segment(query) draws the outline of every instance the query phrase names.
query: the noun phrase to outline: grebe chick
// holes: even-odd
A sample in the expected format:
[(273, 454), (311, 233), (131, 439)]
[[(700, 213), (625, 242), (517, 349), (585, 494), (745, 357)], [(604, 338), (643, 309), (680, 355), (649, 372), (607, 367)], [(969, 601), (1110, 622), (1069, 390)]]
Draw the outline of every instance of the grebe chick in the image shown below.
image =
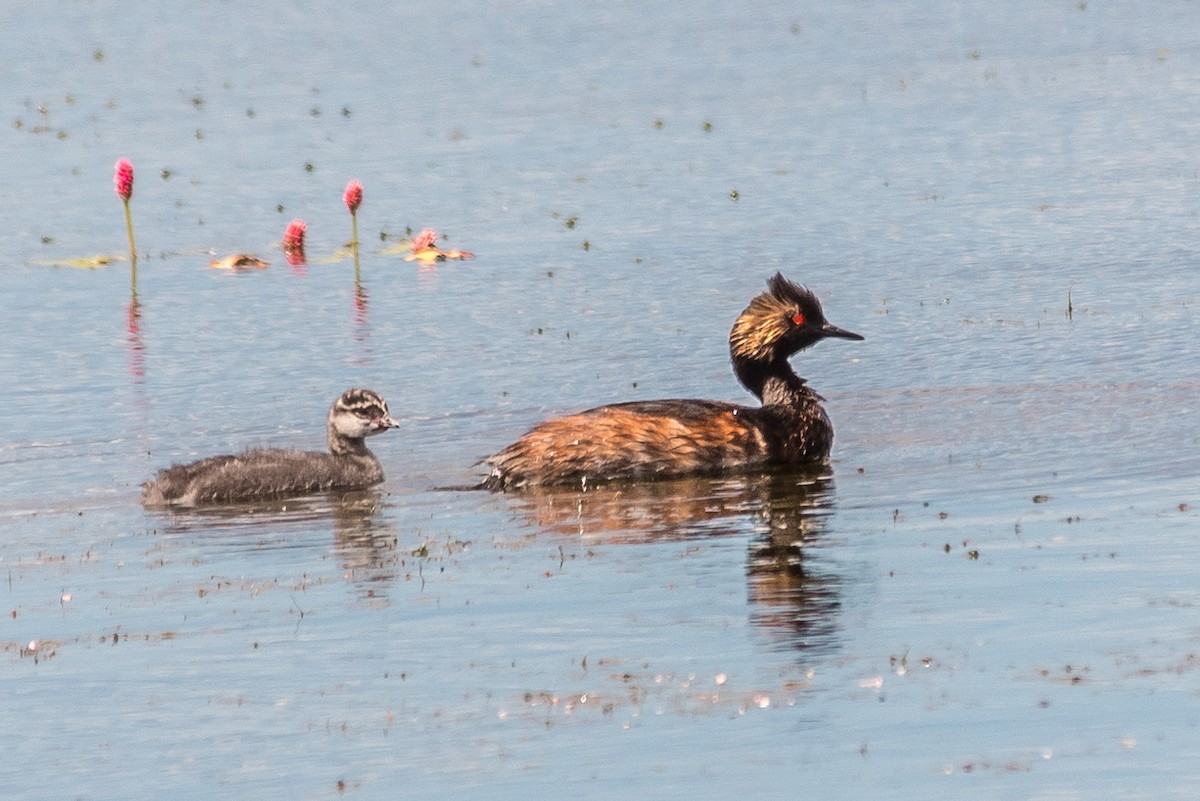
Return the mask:
[(619, 403), (544, 421), (503, 450), (483, 460), (493, 469), (481, 486), (501, 490), (540, 485), (583, 484), (596, 481), (648, 479), (752, 469), (757, 467), (818, 462), (828, 458), (833, 439), (832, 426), (818, 396), (791, 368), (788, 357), (828, 337), (862, 340), (862, 336), (829, 324), (814, 293), (778, 274), (768, 281), (768, 291), (755, 297), (735, 321), (729, 336), (732, 365), (739, 382), (762, 402), (760, 408), (708, 400), (665, 400)]
[(379, 394), (367, 389), (351, 389), (342, 394), (333, 404), (327, 418), (328, 453), (278, 449), (250, 449), (236, 455), (222, 455), (164, 469), (142, 486), (142, 503), (147, 506), (192, 506), (204, 504), (239, 503), (274, 499), (334, 490), (361, 489), (380, 483), (384, 477), (380, 463), (366, 446), (364, 438), (400, 426), (390, 415), (386, 402)]

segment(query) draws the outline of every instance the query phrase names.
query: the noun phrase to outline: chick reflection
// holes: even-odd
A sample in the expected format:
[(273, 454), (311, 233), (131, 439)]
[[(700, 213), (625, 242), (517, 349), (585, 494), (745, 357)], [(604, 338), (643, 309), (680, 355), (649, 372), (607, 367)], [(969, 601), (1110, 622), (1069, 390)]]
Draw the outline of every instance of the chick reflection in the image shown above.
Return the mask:
[(719, 536), (750, 536), (746, 569), (751, 621), (784, 646), (808, 649), (829, 646), (838, 627), (836, 618), (840, 610), (839, 576), (805, 550), (818, 543), (833, 502), (833, 482), (826, 466), (812, 471), (794, 471), (721, 479), (695, 478), (621, 485), (601, 485), (585, 492), (552, 488), (530, 489), (508, 496), (530, 522), (542, 531), (600, 543), (631, 543)]
[(386, 587), (396, 576), (400, 562), (397, 555), (398, 539), (394, 525), (379, 522), (378, 518), (382, 505), (382, 497), (377, 488), (343, 494), (333, 509), (334, 537), (335, 549), (342, 567), (355, 583), (363, 586), (365, 594), (372, 598), (382, 595), (380, 588)]
[(401, 565), (397, 555), (398, 539), (394, 525), (382, 521), (383, 495), (377, 487), (363, 490), (243, 504), (218, 505), (151, 511), (167, 517), (161, 530), (173, 534), (198, 533), (196, 541), (206, 547), (224, 551), (267, 551), (279, 549), (309, 549), (319, 552), (321, 560), (328, 553), (329, 541), (324, 523), (332, 522), (333, 548), (344, 577), (362, 589), (367, 597), (381, 597), (380, 588), (396, 578)]

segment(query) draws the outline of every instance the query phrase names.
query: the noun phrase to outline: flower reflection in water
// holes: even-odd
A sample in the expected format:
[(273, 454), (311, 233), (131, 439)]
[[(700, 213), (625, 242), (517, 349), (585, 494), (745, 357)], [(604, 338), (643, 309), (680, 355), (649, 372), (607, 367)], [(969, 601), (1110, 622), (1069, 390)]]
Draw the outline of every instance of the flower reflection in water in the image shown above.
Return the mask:
[(126, 321), (127, 343), (129, 357), (128, 370), (135, 383), (141, 383), (145, 375), (145, 355), (141, 324), (141, 315), (142, 311), (138, 294), (136, 260), (131, 265), (130, 297), (126, 310)]
[(354, 309), (354, 321), (356, 326), (363, 327), (367, 326), (368, 322), (368, 305), (369, 299), (368, 294), (362, 282), (359, 268), (356, 262), (355, 273), (355, 280), (354, 297), (353, 301)]

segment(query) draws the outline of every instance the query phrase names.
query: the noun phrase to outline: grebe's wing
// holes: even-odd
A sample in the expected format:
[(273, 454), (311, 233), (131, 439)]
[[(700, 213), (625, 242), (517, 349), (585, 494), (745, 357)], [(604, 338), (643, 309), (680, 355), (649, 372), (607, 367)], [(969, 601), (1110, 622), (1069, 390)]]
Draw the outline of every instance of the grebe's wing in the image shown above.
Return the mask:
[(485, 460), (494, 470), (484, 485), (496, 489), (543, 484), (585, 484), (589, 481), (640, 479), (699, 473), (715, 473), (764, 461), (768, 446), (759, 427), (757, 409), (717, 401), (697, 400), (658, 400), (614, 404), (544, 421), (505, 449)]

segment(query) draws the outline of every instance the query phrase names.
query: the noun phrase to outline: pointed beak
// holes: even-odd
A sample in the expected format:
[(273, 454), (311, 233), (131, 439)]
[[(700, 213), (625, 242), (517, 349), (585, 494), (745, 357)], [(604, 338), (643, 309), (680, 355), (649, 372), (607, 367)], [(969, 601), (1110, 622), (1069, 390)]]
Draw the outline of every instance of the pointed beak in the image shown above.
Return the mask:
[(384, 415), (386, 416), (373, 421), (373, 425), (380, 431), (386, 430), (392, 428), (400, 428), (400, 423), (398, 422), (389, 415)]
[(821, 328), (821, 335), (826, 338), (841, 338), (851, 340), (864, 340), (865, 338), (861, 335), (838, 327), (828, 323)]

